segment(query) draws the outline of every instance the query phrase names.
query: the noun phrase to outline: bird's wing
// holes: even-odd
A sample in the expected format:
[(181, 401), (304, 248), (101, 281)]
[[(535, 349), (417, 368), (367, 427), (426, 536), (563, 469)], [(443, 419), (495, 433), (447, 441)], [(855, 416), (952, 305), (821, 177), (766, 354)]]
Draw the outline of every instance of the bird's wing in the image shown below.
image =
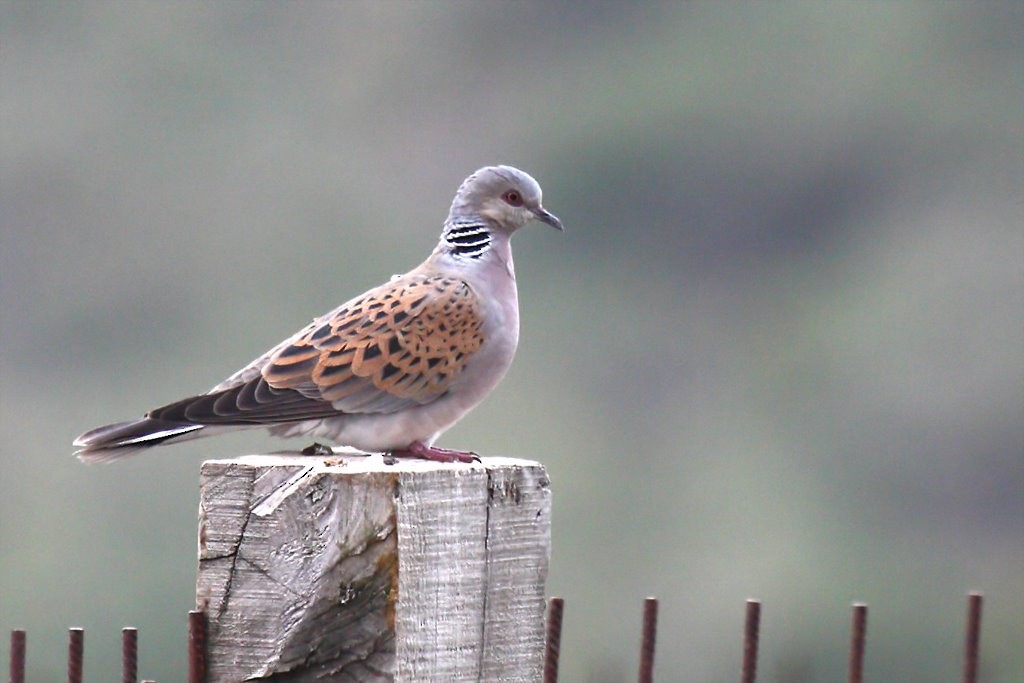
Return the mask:
[(269, 385), (278, 389), (293, 389), (304, 395), (331, 402), (337, 410), (347, 413), (374, 412), (389, 413), (417, 404), (427, 404), (443, 394), (483, 343), (481, 310), (476, 293), (461, 278), (422, 275), (394, 280), (345, 305), (321, 319), (310, 329), (273, 354), (260, 373)]
[(481, 308), (476, 293), (461, 279), (437, 275), (417, 275), (396, 279), (371, 291), (316, 320), (299, 333), (213, 389), (209, 394), (187, 399), (150, 412), (148, 417), (211, 424), (263, 424), (321, 418), (344, 413), (393, 413), (409, 407), (426, 404), (442, 396), (483, 343)]

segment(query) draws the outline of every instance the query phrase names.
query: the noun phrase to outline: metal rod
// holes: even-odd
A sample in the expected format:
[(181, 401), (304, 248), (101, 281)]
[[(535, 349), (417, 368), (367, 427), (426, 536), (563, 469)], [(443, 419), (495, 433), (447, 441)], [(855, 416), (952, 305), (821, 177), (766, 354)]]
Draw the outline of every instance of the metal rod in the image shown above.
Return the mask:
[(207, 625), (205, 614), (202, 610), (191, 610), (188, 617), (188, 683), (204, 683), (206, 670)]
[(963, 676), (963, 683), (977, 683), (980, 654), (980, 636), (983, 594), (977, 591), (973, 591), (968, 594), (968, 602), (966, 622), (965, 653)]
[(82, 683), (83, 675), (84, 633), (83, 628), (69, 628), (68, 655), (68, 683)]
[(560, 597), (552, 597), (548, 603), (543, 683), (557, 683), (560, 649), (560, 643), (564, 605), (564, 600)]
[(761, 602), (751, 599), (746, 601), (746, 609), (743, 650), (743, 660), (741, 672), (741, 683), (755, 683), (756, 677), (757, 658)]
[(643, 613), (641, 647), (638, 678), (638, 683), (653, 683), (653, 676), (658, 606), (658, 599), (653, 597), (649, 597), (644, 600)]
[(866, 642), (867, 612), (867, 605), (862, 603), (854, 603), (852, 607), (850, 646), (848, 665), (848, 683), (863, 683), (863, 665)]
[(137, 652), (138, 632), (136, 628), (130, 627), (126, 627), (122, 629), (122, 683), (137, 683)]
[(16, 629), (11, 631), (10, 640), (9, 676), (11, 683), (24, 683), (25, 677), (26, 637), (26, 632), (21, 629)]

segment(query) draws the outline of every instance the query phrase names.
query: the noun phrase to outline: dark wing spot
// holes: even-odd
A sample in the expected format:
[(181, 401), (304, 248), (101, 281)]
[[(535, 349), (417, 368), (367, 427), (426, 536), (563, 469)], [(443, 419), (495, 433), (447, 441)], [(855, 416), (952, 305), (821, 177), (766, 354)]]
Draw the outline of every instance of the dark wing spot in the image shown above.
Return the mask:
[(350, 373), (350, 367), (348, 363), (343, 363), (341, 364), (332, 364), (323, 366), (319, 374), (320, 381), (326, 381), (337, 375), (344, 375)]
[(283, 359), (291, 358), (292, 357), (306, 354), (310, 352), (310, 347), (303, 345), (298, 344), (287, 347), (278, 354), (278, 358)]
[(357, 317), (352, 317), (346, 322), (337, 328), (337, 332), (340, 333), (348, 330), (358, 324), (361, 320)]
[(324, 324), (313, 333), (310, 337), (310, 341), (319, 341), (330, 335), (333, 331), (330, 324)]

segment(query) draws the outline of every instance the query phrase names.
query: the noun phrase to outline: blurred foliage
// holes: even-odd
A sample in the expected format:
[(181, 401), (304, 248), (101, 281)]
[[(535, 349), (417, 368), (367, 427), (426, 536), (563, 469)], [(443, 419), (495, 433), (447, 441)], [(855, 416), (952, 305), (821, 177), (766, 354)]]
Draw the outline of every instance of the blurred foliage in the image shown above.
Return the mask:
[(761, 670), (765, 681), (843, 681), (849, 602), (870, 603), (867, 678), (886, 681), (953, 680), (959, 668), (965, 591), (984, 589), (983, 680), (1024, 681), (1024, 86), (1024, 12), (1022, 3), (553, 3), (85, 3), (4, 1), (0, 6), (0, 420), (0, 627), (28, 627), (31, 680), (62, 680), (64, 627), (87, 627), (87, 677), (115, 677), (119, 626), (140, 626), (141, 672), (162, 681), (183, 677), (185, 612), (192, 606), (197, 467), (203, 458), (281, 448), (282, 443), (255, 433), (187, 444), (116, 466), (84, 468), (69, 455), (76, 433), (208, 387), (314, 316), (426, 257), (458, 183), (481, 164), (512, 163), (536, 175), (568, 233), (527, 230), (516, 237), (523, 328), (519, 358), (502, 387), (440, 443), (545, 461), (554, 480), (555, 526), (550, 592), (567, 598), (562, 673), (566, 681), (619, 682), (634, 672), (642, 596), (662, 597), (658, 681), (735, 679), (744, 598), (764, 600)]

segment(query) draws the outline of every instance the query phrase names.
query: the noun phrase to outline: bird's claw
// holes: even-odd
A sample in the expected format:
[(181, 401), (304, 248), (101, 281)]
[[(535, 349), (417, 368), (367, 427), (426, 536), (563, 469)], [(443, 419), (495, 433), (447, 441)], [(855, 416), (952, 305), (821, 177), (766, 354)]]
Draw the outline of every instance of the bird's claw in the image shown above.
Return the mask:
[(412, 443), (407, 448), (390, 451), (390, 453), (394, 458), (411, 457), (445, 463), (457, 462), (466, 463), (481, 463), (480, 457), (476, 452), (440, 448), (427, 445), (418, 441)]
[(322, 456), (333, 455), (334, 453), (333, 449), (325, 445), (318, 442), (315, 442), (300, 451), (301, 454), (307, 456)]

